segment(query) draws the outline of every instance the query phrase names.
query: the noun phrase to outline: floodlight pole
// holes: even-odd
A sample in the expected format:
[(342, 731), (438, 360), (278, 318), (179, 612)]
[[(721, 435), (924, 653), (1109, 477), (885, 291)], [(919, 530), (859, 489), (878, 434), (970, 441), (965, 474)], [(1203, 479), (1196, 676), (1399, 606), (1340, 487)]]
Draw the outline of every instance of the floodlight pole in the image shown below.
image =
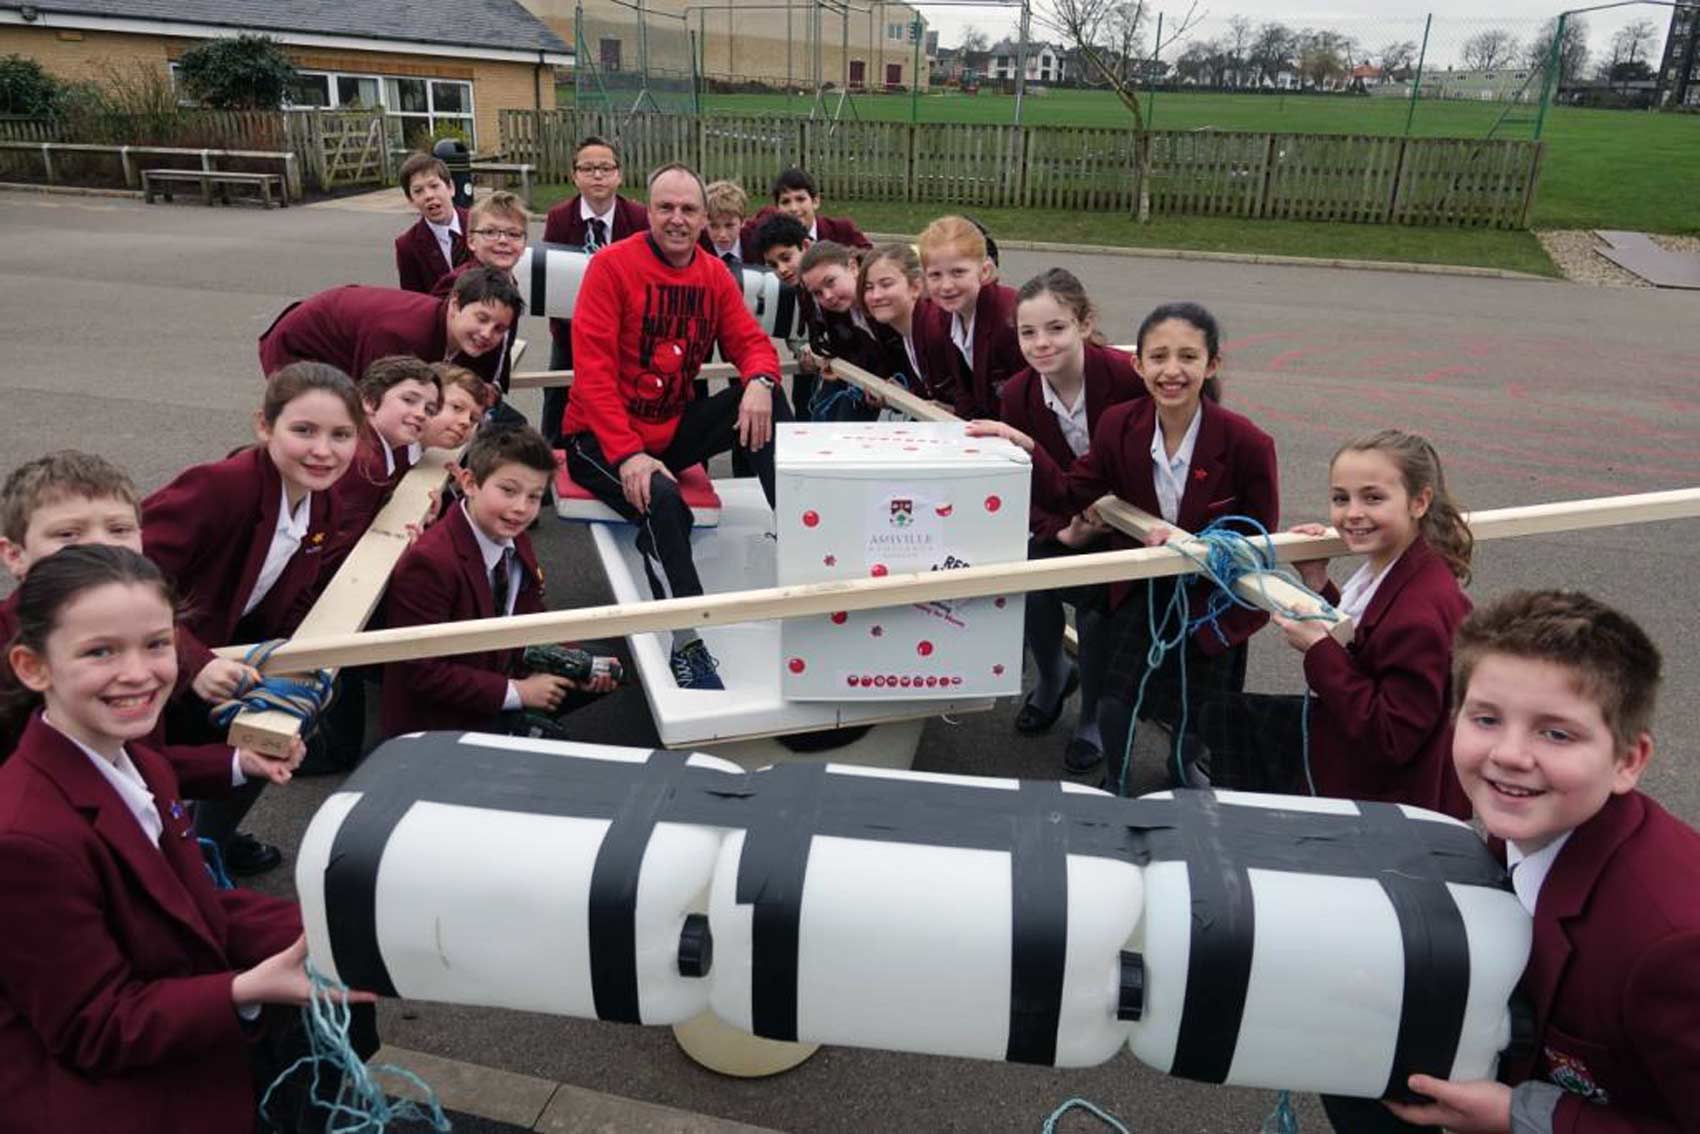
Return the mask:
[(1411, 97), (1409, 102), (1405, 135), (1409, 137), (1413, 124), (1415, 111), (1420, 91), (1420, 86), (1426, 59), (1426, 52), (1432, 26), (1432, 12), (1425, 21), (1425, 30), (1414, 77)]
[(1013, 123), (1017, 126), (1021, 125), (1025, 88), (1025, 68), (1029, 41), (1031, 17), (1031, 7), (1030, 0), (1022, 0), (1016, 61), (1016, 79)]

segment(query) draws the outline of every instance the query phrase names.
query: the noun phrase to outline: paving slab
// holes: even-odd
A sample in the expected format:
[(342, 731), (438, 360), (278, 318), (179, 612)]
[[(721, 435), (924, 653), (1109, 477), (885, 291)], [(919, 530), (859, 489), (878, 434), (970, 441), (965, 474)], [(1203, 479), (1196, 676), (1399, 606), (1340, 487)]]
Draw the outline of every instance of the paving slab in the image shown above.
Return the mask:
[(1700, 254), (1676, 252), (1660, 246), (1644, 233), (1613, 230), (1596, 230), (1595, 235), (1607, 243), (1607, 247), (1598, 250), (1601, 255), (1658, 287), (1700, 290)]
[[(428, 1084), (443, 1107), (518, 1126), (530, 1130), (544, 1113), (559, 1085), (553, 1081), (385, 1044), (370, 1061), (371, 1065), (390, 1064), (411, 1072)], [(383, 1077), (384, 1088), (399, 1097), (423, 1101), (426, 1094), (401, 1077)]]
[(534, 1128), (541, 1134), (779, 1134), (771, 1129), (623, 1098), (563, 1084)]

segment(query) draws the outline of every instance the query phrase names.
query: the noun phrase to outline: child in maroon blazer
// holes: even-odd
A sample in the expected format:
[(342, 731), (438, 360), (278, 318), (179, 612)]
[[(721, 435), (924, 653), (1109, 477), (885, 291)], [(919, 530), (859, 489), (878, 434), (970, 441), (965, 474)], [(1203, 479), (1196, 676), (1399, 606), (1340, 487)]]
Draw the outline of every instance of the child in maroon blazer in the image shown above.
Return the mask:
[[(463, 274), (481, 267), (493, 268), (506, 273), (518, 285), (513, 271), (527, 248), (529, 215), (519, 198), (511, 192), (498, 190), (480, 199), (470, 210), (468, 242), (469, 258), (437, 281), (430, 291), (435, 297), (449, 296)], [(509, 326), (500, 348), (478, 358), (471, 367), (504, 395), (509, 391), (511, 353), (518, 326), (517, 317)], [(500, 411), (503, 417), (517, 424), (525, 420), (511, 405), (503, 405)]]
[(948, 342), (949, 316), (925, 297), (920, 259), (909, 243), (895, 242), (876, 246), (863, 259), (859, 282), (862, 306), (867, 313), (882, 351), (879, 366), (869, 368), (878, 375), (899, 384), (953, 411), (956, 399), (955, 373), (950, 366), (933, 366), (936, 344)]
[(871, 242), (849, 217), (832, 218), (819, 214), (820, 196), (814, 179), (801, 168), (790, 168), (780, 172), (771, 185), (772, 204), (762, 209), (746, 224), (746, 235), (775, 213), (791, 216), (798, 220), (811, 241), (829, 240), (847, 247), (871, 248)]
[[(1200, 736), (1209, 752), (1207, 776), (1220, 786), (1408, 803), (1467, 819), (1470, 809), (1450, 765), (1451, 640), (1471, 608), (1461, 586), (1468, 581), (1472, 537), (1446, 485), (1438, 453), (1424, 437), (1403, 431), (1385, 430), (1347, 444), (1336, 453), (1330, 465), (1330, 518), (1350, 551), (1366, 560), (1341, 588), (1328, 580), (1327, 559), (1294, 564), (1305, 584), (1355, 619), (1354, 639), (1346, 646), (1330, 637), (1320, 622), (1274, 618), (1290, 644), (1301, 653), (1309, 697), (1241, 693), (1211, 700), (1201, 713)], [(1296, 526), (1301, 534), (1323, 535), (1321, 524)], [(1308, 755), (1300, 722), (1308, 712)]]
[[(142, 502), (142, 536), (145, 553), (157, 563), (181, 596), (186, 613), (180, 628), (187, 653), (202, 665), (215, 647), (289, 636), (309, 609), (319, 585), (327, 543), (338, 529), (331, 489), (351, 466), (364, 414), (354, 386), (344, 373), (321, 363), (302, 362), (283, 367), (270, 378), (255, 426), (260, 443), (219, 461), (192, 467)], [(281, 863), (280, 852), (243, 836), (233, 841), (236, 826), (257, 796), (260, 785), (253, 780), (226, 800), (209, 800), (197, 810), (197, 826), (223, 851), (227, 866), (237, 873), (256, 873)], [(201, 706), (174, 703), (167, 718), (167, 737), (177, 744), (217, 738)], [(234, 697), (237, 684), (209, 691), (214, 698)]]
[[(464, 455), (458, 477), (465, 496), (403, 554), (391, 575), (384, 607), (388, 627), (396, 627), (540, 612), (544, 609), (542, 576), (527, 530), (537, 513), (555, 465), (552, 449), (537, 431), (524, 426), (486, 428), (476, 435)], [(614, 683), (605, 676), (584, 684), (548, 673), (524, 674), (521, 650), (507, 649), (387, 665), (383, 679), (381, 729), (383, 737), (424, 730), (516, 731), (526, 710), (554, 716), (575, 690), (608, 691)]]
[(364, 414), (364, 424), (351, 467), (330, 489), (338, 528), (329, 542), (321, 575), (326, 582), (364, 533), (402, 479), (422, 454), (421, 436), (443, 395), (433, 366), (411, 356), (397, 355), (376, 360), (356, 383)]
[(963, 217), (948, 216), (931, 223), (917, 239), (928, 297), (949, 316), (948, 338), (930, 344), (934, 354), (933, 368), (956, 373), (956, 415), (968, 419), (996, 419), (1002, 385), (1026, 365), (1014, 330), (1016, 291), (997, 282), (997, 266), (989, 256), (986, 236), (978, 226)]
[(455, 361), (490, 380), (509, 329), (524, 313), (524, 302), (508, 273), (480, 266), (460, 276), (447, 298), (348, 284), (327, 290), (286, 307), (260, 337), (258, 347), (262, 375), (269, 375), (291, 362), (306, 360), (326, 363), (350, 375), (361, 375), (376, 359), (392, 355), (411, 355), (427, 362)]
[(429, 153), (413, 153), (402, 163), (399, 177), (401, 188), (410, 203), (420, 214), (419, 220), (395, 239), (395, 256), (400, 290), (428, 293), (436, 280), (469, 258), (467, 211), (453, 205), (454, 192), (450, 174), (444, 162)]
[[(1130, 356), (1104, 345), (1094, 330), (1096, 311), (1079, 280), (1064, 268), (1053, 268), (1028, 281), (1018, 292), (1016, 331), (1028, 366), (1003, 385), (1000, 420), (1033, 438), (1059, 468), (1069, 466), (1088, 450), (1093, 428), (1111, 406), (1146, 396)], [(1045, 733), (1057, 720), (1074, 688), (1082, 695), (1076, 727), (1064, 750), (1064, 766), (1071, 772), (1087, 772), (1104, 758), (1097, 711), (1104, 678), (1107, 587), (1092, 586), (1028, 593), (1025, 608), (1025, 639), (1039, 679), (1015, 717), (1015, 731), (1026, 734)], [(1042, 559), (1098, 549), (1109, 532), (1080, 513), (1050, 510), (1035, 499), (1030, 508), (1029, 559)], [(1079, 643), (1077, 666), (1063, 652), (1064, 604), (1074, 606)]]
[[(580, 141), (573, 156), (573, 180), (579, 194), (550, 208), (546, 216), (543, 242), (579, 246), (591, 252), (649, 228), (646, 205), (618, 195), (622, 182), (620, 153), (614, 143), (591, 134)], [(543, 436), (558, 445), (568, 396), (567, 387), (552, 387), (544, 389), (541, 421)], [(551, 342), (550, 370), (574, 369), (570, 319), (549, 318)]]
[[(1278, 477), (1273, 440), (1249, 420), (1219, 406), (1216, 374), (1221, 363), (1219, 326), (1211, 314), (1196, 303), (1171, 303), (1156, 308), (1139, 327), (1135, 366), (1150, 396), (1116, 405), (1105, 411), (1093, 431), (1090, 448), (1065, 470), (1026, 434), (1000, 422), (977, 421), (968, 428), (972, 434), (1004, 436), (1028, 449), (1034, 456), (1033, 496), (1049, 511), (1086, 514), (1106, 492), (1193, 533), (1220, 519), (1243, 515), (1272, 530), (1278, 519)], [(1110, 623), (1105, 635), (1106, 683), (1099, 710), (1100, 730), (1112, 765), (1105, 786), (1119, 791), (1128, 788), (1134, 708), (1171, 729), (1170, 774), (1183, 766), (1201, 704), (1212, 696), (1243, 689), (1248, 638), (1268, 620), (1263, 612), (1232, 606), (1212, 624), (1202, 624), (1149, 675), (1147, 658), (1152, 644), (1151, 609), (1162, 619), (1178, 587), (1185, 588), (1189, 618), (1198, 618), (1209, 600), (1206, 581), (1181, 579), (1111, 585)], [(1167, 531), (1150, 534), (1147, 544), (1165, 543)], [(1130, 546), (1127, 538), (1112, 534), (1109, 546)], [(1179, 670), (1184, 655), (1186, 696), (1183, 702)]]
[(264, 1004), (300, 1005), (310, 997), (299, 911), (292, 903), (240, 889), (217, 891), (210, 882), (168, 758), (144, 743), (175, 681), (172, 592), (156, 567), (131, 550), (106, 546), (73, 546), (37, 563), (21, 589), (18, 637), (9, 650), (11, 664), (33, 699), (21, 744), (0, 768), (0, 907), (13, 912), (15, 924), (0, 939), (0, 1129), (10, 1134), (199, 1132), (217, 1134), (254, 1129), (258, 1094), (281, 1067), (267, 1067), (256, 1045), (286, 1020), (258, 1021)]
[(1700, 1127), (1700, 835), (1636, 789), (1653, 751), (1651, 724), (1662, 662), (1657, 649), (1635, 621), (1582, 593), (1516, 592), (1474, 614), (1462, 625), (1455, 646), (1459, 705), (1452, 745), (1453, 762), (1478, 819), (1492, 838), (1504, 841), (1513, 889), (1533, 917), (1532, 950), (1520, 987), (1535, 1010), (1534, 1040), (1521, 1060), (1500, 1067), (1501, 1081), (1452, 1083), (1417, 1074), (1407, 1086), (1433, 1102), (1389, 1105), (1403, 1120), (1464, 1132), (1595, 1134), (1696, 1134)]

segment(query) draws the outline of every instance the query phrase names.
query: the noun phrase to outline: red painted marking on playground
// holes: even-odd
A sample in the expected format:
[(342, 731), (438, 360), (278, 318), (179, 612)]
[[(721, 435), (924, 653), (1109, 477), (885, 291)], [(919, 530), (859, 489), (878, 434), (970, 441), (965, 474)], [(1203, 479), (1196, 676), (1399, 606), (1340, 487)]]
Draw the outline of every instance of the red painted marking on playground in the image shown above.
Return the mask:
[(1417, 377), (1416, 381), (1427, 383), (1432, 383), (1448, 377), (1473, 375), (1481, 372), (1477, 368), (1460, 364), (1453, 365), (1437, 368)]

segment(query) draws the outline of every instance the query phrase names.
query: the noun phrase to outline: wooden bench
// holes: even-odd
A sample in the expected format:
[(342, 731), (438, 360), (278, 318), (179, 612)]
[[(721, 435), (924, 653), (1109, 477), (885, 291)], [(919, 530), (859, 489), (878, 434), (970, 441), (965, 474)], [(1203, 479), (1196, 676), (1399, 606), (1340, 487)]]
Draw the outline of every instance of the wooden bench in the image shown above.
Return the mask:
[(192, 183), (200, 185), (204, 203), (213, 206), (215, 187), (219, 201), (227, 205), (231, 203), (229, 192), (231, 186), (254, 186), (258, 191), (267, 209), (274, 208), (273, 188), (286, 208), (289, 204), (283, 176), (279, 174), (177, 169), (151, 169), (141, 171), (144, 200), (152, 204), (156, 191), (168, 201), (173, 200), (172, 183)]

